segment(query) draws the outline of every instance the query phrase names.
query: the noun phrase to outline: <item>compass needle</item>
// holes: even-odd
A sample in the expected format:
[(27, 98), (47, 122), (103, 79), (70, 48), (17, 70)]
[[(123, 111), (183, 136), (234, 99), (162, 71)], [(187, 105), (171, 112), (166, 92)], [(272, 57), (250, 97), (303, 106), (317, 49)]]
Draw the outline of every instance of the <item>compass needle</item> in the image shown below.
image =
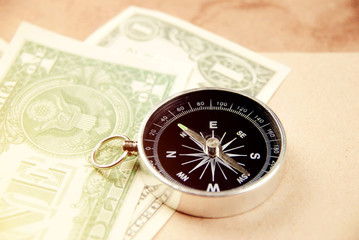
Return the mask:
[(199, 145), (203, 147), (204, 147), (206, 141), (205, 138), (204, 138), (199, 134), (192, 130), (180, 123), (179, 122), (178, 127), (179, 127), (187, 134), (189, 135), (191, 139), (197, 143), (201, 144)]
[(226, 162), (235, 169), (244, 174), (247, 176), (250, 176), (250, 174), (245, 168), (240, 165), (233, 159), (223, 152), (222, 151), (219, 155), (219, 158), (224, 161)]

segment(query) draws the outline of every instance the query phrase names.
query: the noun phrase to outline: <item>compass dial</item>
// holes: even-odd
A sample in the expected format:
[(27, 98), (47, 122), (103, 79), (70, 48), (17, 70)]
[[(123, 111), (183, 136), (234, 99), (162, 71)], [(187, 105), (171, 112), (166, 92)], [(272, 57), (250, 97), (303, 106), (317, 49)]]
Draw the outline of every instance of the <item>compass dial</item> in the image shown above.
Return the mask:
[(221, 89), (200, 89), (180, 94), (162, 103), (151, 113), (143, 126), (142, 135), (139, 142), (139, 150), (145, 163), (162, 181), (174, 188), (180, 189), (185, 192), (196, 193), (204, 192), (208, 195), (215, 195), (225, 192), (238, 191), (254, 184), (263, 178), (276, 166), (284, 147), (284, 132), (276, 116), (268, 107), (250, 97), (234, 92)]

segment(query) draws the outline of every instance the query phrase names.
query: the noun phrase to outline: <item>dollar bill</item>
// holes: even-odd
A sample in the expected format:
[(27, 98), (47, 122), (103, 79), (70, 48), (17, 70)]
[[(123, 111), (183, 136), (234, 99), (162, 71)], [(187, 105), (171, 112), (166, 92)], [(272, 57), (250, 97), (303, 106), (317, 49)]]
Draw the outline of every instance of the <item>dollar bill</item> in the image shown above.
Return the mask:
[(160, 55), (169, 59), (175, 59), (181, 61), (194, 63), (196, 67), (187, 87), (188, 88), (210, 86), (215, 87), (222, 87), (239, 90), (267, 102), (282, 81), (289, 72), (288, 68), (265, 57), (255, 53), (241, 46), (191, 24), (169, 15), (156, 11), (135, 7), (130, 7), (121, 13), (91, 35), (86, 41), (89, 43), (114, 49), (130, 48), (155, 56)]
[[(89, 161), (92, 149), (104, 137), (120, 133), (135, 139), (143, 118), (156, 103), (173, 92), (184, 88), (190, 70), (179, 65), (172, 68), (168, 65), (155, 64), (131, 56), (114, 54), (109, 50), (88, 45), (44, 30), (23, 22), (0, 62), (0, 166), (0, 239), (109, 239), (113, 237), (120, 239), (128, 224), (142, 190), (143, 186), (133, 186), (137, 178), (137, 158), (132, 156), (116, 168), (100, 171), (93, 168)], [(108, 152), (102, 152), (105, 159)]]

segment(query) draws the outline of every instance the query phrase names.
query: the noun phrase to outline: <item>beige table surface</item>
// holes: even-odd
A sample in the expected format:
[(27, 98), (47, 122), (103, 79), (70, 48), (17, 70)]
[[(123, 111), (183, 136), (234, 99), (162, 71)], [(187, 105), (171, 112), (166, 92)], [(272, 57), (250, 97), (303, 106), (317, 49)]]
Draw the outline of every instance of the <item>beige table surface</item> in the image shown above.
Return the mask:
[(330, 239), (359, 239), (359, 78), (359, 48), (359, 0), (350, 1), (304, 0), (300, 1), (284, 0), (273, 1), (249, 0), (219, 0), (215, 1), (193, 0), (104, 0), (100, 1), (90, 0), (0, 0), (0, 36), (9, 42), (21, 21), (26, 21), (79, 40), (85, 40), (90, 34), (128, 6), (133, 5), (160, 10), (191, 22), (255, 51), (268, 53), (266, 55), (290, 67), (292, 71), (269, 102), (269, 106), (278, 114), (286, 130), (288, 143), (286, 158), (287, 162), (282, 183), (272, 197), (262, 205), (252, 211), (235, 217), (219, 219), (206, 219), (194, 218), (176, 213), (158, 234), (155, 239)]

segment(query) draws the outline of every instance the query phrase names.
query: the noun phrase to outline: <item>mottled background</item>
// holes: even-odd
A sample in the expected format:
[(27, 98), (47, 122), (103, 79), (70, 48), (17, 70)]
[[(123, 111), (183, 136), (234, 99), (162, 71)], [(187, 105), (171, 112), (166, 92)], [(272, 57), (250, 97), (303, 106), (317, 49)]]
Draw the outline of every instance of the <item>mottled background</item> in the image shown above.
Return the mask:
[(211, 1), (197, 0), (108, 0), (101, 1), (95, 0), (63, 0), (59, 1), (41, 0), (0, 0), (0, 36), (9, 42), (22, 19), (35, 24), (75, 38), (81, 40), (86, 39), (91, 33), (125, 8), (130, 5), (160, 10), (181, 18), (220, 35), (255, 51), (275, 52), (282, 51), (359, 51), (359, 0), (337, 0), (333, 1), (321, 0), (303, 0), (299, 1), (287, 0), (270, 1), (266, 0), (215, 0)]

